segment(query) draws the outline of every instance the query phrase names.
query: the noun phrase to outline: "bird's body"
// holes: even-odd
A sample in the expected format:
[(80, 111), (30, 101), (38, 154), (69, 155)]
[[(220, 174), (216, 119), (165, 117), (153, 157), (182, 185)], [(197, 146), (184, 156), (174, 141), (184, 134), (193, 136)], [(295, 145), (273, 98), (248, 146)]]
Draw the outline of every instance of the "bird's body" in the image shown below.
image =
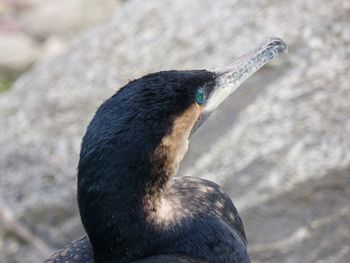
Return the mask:
[[(243, 263), (250, 262), (246, 248), (246, 240), (242, 220), (228, 195), (215, 183), (198, 178), (177, 176), (178, 168), (187, 150), (190, 136), (229, 93), (225, 90), (228, 80), (242, 82), (242, 78), (232, 77), (232, 70), (217, 73), (204, 70), (193, 71), (168, 71), (151, 74), (129, 83), (108, 100), (101, 105), (87, 129), (82, 145), (78, 169), (78, 201), (82, 221), (88, 236), (72, 243), (49, 259), (47, 262), (63, 262), (67, 263), (90, 262), (102, 263), (151, 262), (182, 262)], [(260, 59), (269, 56), (271, 60), (276, 51), (280, 52), (285, 48), (283, 41), (274, 39), (259, 50)], [(258, 67), (248, 59), (246, 71), (238, 70), (238, 76), (248, 77), (252, 67), (256, 71)]]
[[(166, 226), (160, 225), (160, 230), (155, 229), (153, 234), (149, 234), (147, 241), (149, 248), (153, 242), (155, 248), (143, 260), (131, 262), (142, 262), (146, 263), (157, 262), (238, 262), (249, 262), (246, 250), (246, 240), (243, 225), (240, 217), (230, 198), (222, 191), (218, 185), (212, 182), (198, 178), (192, 177), (177, 177), (172, 180), (171, 190), (167, 194), (167, 199), (174, 202), (164, 216), (170, 218), (178, 218), (177, 223), (169, 223), (168, 230)], [(47, 261), (50, 262), (65, 262), (70, 259), (80, 260), (77, 255), (81, 257), (81, 261), (71, 261), (76, 263), (85, 262), (90, 258), (92, 263), (92, 249), (88, 238), (84, 237), (75, 241), (69, 245), (62, 251), (60, 256), (57, 254), (52, 257), (57, 261)], [(158, 257), (152, 257), (152, 255), (158, 255)], [(76, 248), (80, 249), (77, 254)], [(175, 255), (173, 258), (168, 255)], [(206, 257), (201, 257), (201, 255), (206, 255)], [(61, 257), (59, 261), (56, 260)]]

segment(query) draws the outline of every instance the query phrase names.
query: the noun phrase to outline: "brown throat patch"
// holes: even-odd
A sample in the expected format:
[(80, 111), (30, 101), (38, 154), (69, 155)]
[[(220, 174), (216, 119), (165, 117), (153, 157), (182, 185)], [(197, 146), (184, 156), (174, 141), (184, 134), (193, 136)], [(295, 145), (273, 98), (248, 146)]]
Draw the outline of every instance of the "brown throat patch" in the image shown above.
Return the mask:
[(166, 192), (170, 190), (171, 184), (168, 183), (170, 178), (176, 174), (180, 164), (188, 148), (188, 138), (193, 127), (201, 112), (201, 107), (194, 103), (181, 115), (174, 120), (170, 133), (162, 139), (161, 143), (154, 152), (153, 167), (152, 173), (153, 177), (147, 187), (144, 202), (146, 210), (148, 222), (157, 225), (165, 227), (172, 223), (174, 223), (186, 215), (181, 210), (181, 203), (173, 198), (169, 201), (166, 197)]

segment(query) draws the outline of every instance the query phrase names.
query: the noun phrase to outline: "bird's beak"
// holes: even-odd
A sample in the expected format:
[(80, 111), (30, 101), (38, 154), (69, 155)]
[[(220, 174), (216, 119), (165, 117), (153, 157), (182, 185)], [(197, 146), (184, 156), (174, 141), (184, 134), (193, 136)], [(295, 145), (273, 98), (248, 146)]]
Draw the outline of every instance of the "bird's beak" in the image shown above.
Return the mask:
[(214, 86), (208, 97), (206, 104), (204, 107), (204, 115), (208, 115), (220, 105), (228, 96), (236, 91), (241, 85), (241, 84), (267, 63), (277, 57), (281, 53), (287, 50), (287, 45), (282, 39), (276, 38), (270, 38), (255, 49), (251, 51), (239, 58), (232, 64), (222, 69), (215, 71), (216, 75)]

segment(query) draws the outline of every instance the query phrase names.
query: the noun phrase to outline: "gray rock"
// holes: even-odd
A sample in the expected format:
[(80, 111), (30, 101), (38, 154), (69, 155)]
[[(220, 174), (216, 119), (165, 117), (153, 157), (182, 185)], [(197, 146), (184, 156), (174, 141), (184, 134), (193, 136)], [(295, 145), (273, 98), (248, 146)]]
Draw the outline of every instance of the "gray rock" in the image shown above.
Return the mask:
[[(180, 174), (200, 176), (220, 183), (230, 194), (242, 215), (246, 226), (251, 254), (255, 262), (347, 262), (350, 255), (350, 217), (349, 198), (350, 136), (349, 106), (350, 44), (348, 25), (350, 21), (350, 4), (347, 0), (325, 1), (214, 1), (147, 1), (135, 0), (126, 2), (110, 21), (89, 31), (78, 39), (65, 54), (39, 66), (17, 81), (12, 91), (0, 97), (0, 119), (1, 133), (0, 139), (1, 155), (0, 205), (12, 210), (17, 217), (52, 246), (60, 246), (82, 233), (77, 213), (75, 197), (76, 168), (81, 137), (97, 106), (129, 80), (150, 72), (169, 69), (214, 68), (227, 64), (268, 36), (280, 36), (289, 43), (289, 54), (262, 70), (214, 114), (192, 139), (189, 151)], [(40, 257), (37, 251), (22, 243), (7, 257), (16, 262), (23, 262), (27, 253)], [(0, 235), (0, 239), (7, 241), (6, 235)]]
[(51, 58), (63, 52), (69, 44), (73, 37), (85, 29), (109, 18), (114, 14), (121, 1), (113, 0), (102, 1), (92, 0), (70, 0), (56, 1), (52, 0), (48, 1), (40, 0), (12, 0), (1, 2), (0, 6), (0, 81), (13, 81), (21, 74), (29, 69), (33, 64), (42, 62)]
[(120, 4), (120, 0), (106, 0), (102, 1), (94, 0), (63, 0), (59, 1), (49, 0), (36, 5), (32, 8), (22, 13), (19, 20), (26, 32), (40, 39), (44, 39), (48, 36), (53, 35), (60, 35), (58, 36), (69, 38), (77, 33), (110, 17), (115, 11)]
[(0, 76), (10, 75), (11, 76), (16, 76), (25, 71), (34, 63), (36, 59), (39, 55), (39, 48), (37, 44), (29, 37), (21, 32), (12, 32), (0, 31)]

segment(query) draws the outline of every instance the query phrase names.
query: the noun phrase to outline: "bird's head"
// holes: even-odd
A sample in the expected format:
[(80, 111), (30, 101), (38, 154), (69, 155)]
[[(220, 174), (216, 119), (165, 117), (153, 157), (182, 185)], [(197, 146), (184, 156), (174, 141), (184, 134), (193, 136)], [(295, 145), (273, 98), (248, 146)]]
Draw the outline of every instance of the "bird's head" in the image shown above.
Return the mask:
[[(150, 74), (129, 83), (120, 90), (100, 107), (88, 128), (82, 144), (79, 169), (88, 169), (96, 161), (101, 161), (105, 160), (104, 167), (98, 167), (103, 171), (111, 165), (125, 161), (128, 166), (136, 165), (139, 167), (147, 159), (155, 160), (159, 154), (163, 154), (168, 163), (176, 167), (184, 154), (189, 137), (207, 118), (210, 114), (214, 110), (247, 79), (260, 68), (286, 49), (286, 44), (280, 39), (274, 38), (267, 41), (254, 50), (239, 58), (231, 65), (223, 69), (212, 71), (202, 70), (180, 71), (166, 71)], [(112, 153), (119, 152), (118, 160)]]
[[(189, 138), (210, 114), (214, 110), (248, 78), (260, 68), (287, 48), (282, 40), (275, 38), (269, 40), (244, 56), (228, 67), (215, 71), (200, 70), (182, 71), (167, 71), (150, 74), (136, 80), (132, 81), (122, 88), (113, 96), (101, 105), (89, 126), (83, 140), (78, 170), (78, 193), (81, 216), (90, 238), (99, 235), (99, 225), (112, 223), (118, 221), (118, 216), (132, 218), (143, 217), (142, 212), (138, 212), (137, 204), (144, 205), (144, 197), (148, 195), (156, 198), (160, 194), (167, 182), (169, 177), (175, 174), (182, 159), (187, 150)], [(118, 203), (118, 209), (108, 212), (110, 208)], [(123, 211), (127, 213), (117, 213)]]

